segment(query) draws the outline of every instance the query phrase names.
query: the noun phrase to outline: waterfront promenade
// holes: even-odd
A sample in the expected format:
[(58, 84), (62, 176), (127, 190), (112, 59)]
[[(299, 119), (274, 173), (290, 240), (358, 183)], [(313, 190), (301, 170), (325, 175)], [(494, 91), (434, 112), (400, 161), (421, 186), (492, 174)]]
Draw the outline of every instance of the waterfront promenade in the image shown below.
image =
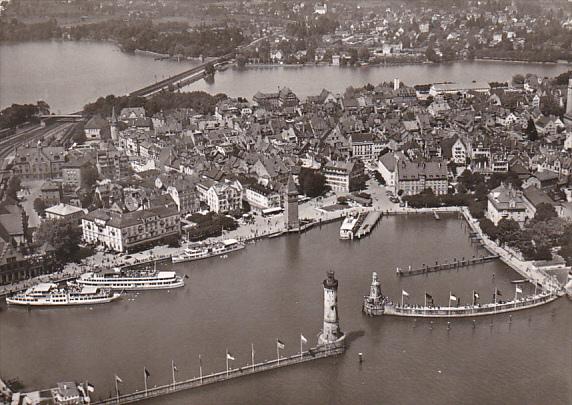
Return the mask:
[(481, 239), (484, 248), (493, 254), (499, 256), (502, 261), (525, 278), (529, 280), (532, 284), (536, 285), (546, 291), (549, 291), (562, 293), (562, 286), (555, 277), (550, 275), (530, 261), (519, 260), (515, 255), (488, 238), (480, 228), (477, 220), (471, 217), (467, 207), (462, 207), (458, 209), (462, 214), (470, 227)]

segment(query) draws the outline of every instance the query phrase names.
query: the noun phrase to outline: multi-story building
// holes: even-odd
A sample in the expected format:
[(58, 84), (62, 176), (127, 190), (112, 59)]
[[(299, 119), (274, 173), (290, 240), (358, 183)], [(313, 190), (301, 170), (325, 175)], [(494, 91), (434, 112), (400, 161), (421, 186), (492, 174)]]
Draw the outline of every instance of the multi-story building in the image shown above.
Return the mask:
[(403, 195), (413, 195), (418, 194), (427, 189), (431, 189), (435, 195), (446, 195), (448, 191), (448, 176), (446, 164), (440, 161), (420, 162), (413, 162), (402, 160), (396, 166), (396, 181), (395, 190)]
[(89, 163), (77, 160), (73, 160), (69, 161), (62, 165), (62, 184), (64, 187), (77, 188), (82, 188), (85, 169)]
[(170, 239), (178, 238), (180, 231), (180, 217), (176, 208), (159, 207), (125, 213), (120, 213), (107, 209), (98, 209), (86, 215), (82, 220), (83, 240), (88, 243), (100, 244), (118, 252), (124, 252)]
[(196, 185), (199, 193), (200, 200), (206, 203), (211, 211), (218, 213), (228, 212), (242, 209), (242, 199), (243, 187), (239, 181), (221, 181), (221, 182), (205, 179)]
[(84, 132), (88, 141), (93, 140), (101, 140), (103, 131), (110, 126), (109, 122), (105, 119), (98, 115), (94, 115), (94, 116), (90, 118), (84, 127)]
[(487, 82), (466, 82), (464, 83), (438, 83), (434, 84), (430, 87), (429, 94), (434, 97), (438, 95), (453, 94), (465, 94), (469, 92), (473, 92), (484, 93), (489, 94), (491, 87)]
[(452, 147), (452, 160), (457, 164), (462, 164), (462, 165), (466, 164), (470, 151), (470, 149), (466, 142), (465, 142), (459, 137), (455, 142)]
[(87, 210), (71, 205), (63, 203), (59, 204), (45, 209), (45, 215), (47, 219), (60, 220), (66, 220), (71, 222), (75, 222), (79, 225), (81, 225), (81, 218), (83, 218)]
[(62, 196), (62, 191), (61, 184), (50, 180), (48, 180), (42, 184), (40, 190), (42, 199), (46, 205), (50, 206), (55, 205), (60, 203)]
[(299, 102), (299, 100), (297, 96), (292, 91), (292, 90), (287, 87), (281, 88), (278, 94), (279, 102), (279, 106), (282, 107), (294, 107), (298, 106)]
[(275, 190), (265, 187), (257, 183), (255, 183), (245, 187), (244, 192), (244, 198), (250, 205), (254, 209), (258, 209), (262, 210), (264, 209), (280, 207), (281, 203), (281, 197), (279, 193)]
[(279, 107), (280, 103), (279, 93), (263, 93), (259, 91), (253, 97), (253, 101), (259, 106), (268, 110), (273, 110)]
[(374, 160), (380, 152), (381, 144), (375, 142), (372, 133), (354, 133), (349, 136), (352, 153), (352, 158), (356, 159), (360, 159), (364, 162), (370, 162)]
[(96, 165), (99, 173), (103, 178), (112, 179), (119, 179), (128, 175), (131, 171), (129, 157), (125, 154), (119, 151), (107, 151), (103, 153), (98, 153)]
[(14, 174), (18, 176), (22, 179), (44, 179), (60, 177), (62, 172), (62, 167), (65, 163), (64, 154), (65, 151), (63, 147), (44, 147), (39, 144), (33, 148), (28, 146), (16, 149), (13, 164), (13, 168)]
[(330, 187), (333, 191), (342, 192), (350, 192), (350, 187), (353, 180), (363, 173), (360, 169), (359, 165), (354, 162), (331, 161), (322, 166), (322, 172), (326, 179), (326, 185)]
[(167, 187), (167, 192), (176, 204), (181, 215), (185, 215), (194, 213), (200, 210), (200, 199), (194, 182), (187, 181), (183, 179), (177, 179)]
[(396, 165), (398, 161), (397, 156), (393, 153), (389, 152), (380, 157), (378, 161), (377, 167), (378, 171), (381, 175), (385, 181), (386, 185), (390, 190), (394, 190), (395, 185), (395, 181)]
[(497, 226), (499, 222), (502, 218), (512, 219), (522, 226), (525, 222), (527, 218), (527, 206), (523, 198), (523, 193), (503, 184), (502, 185), (492, 190), (488, 195), (488, 200), (486, 216)]

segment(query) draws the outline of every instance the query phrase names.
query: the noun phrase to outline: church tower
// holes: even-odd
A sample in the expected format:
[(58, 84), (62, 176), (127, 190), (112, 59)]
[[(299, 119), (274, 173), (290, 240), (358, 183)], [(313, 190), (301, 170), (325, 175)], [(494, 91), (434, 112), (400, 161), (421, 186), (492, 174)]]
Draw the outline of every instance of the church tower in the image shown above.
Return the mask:
[(572, 77), (570, 77), (569, 80), (567, 90), (567, 97), (566, 112), (563, 120), (565, 124), (569, 127), (572, 127)]
[(297, 229), (299, 228), (298, 198), (298, 191), (293, 178), (290, 173), (288, 180), (284, 206), (285, 210), (285, 216), (284, 214), (286, 230)]
[(338, 280), (336, 280), (333, 271), (327, 271), (327, 278), (323, 281), (324, 291), (324, 313), (323, 328), (318, 340), (318, 345), (342, 345), (345, 336), (341, 331), (339, 325), (339, 321), (337, 299)]
[(115, 107), (113, 105), (112, 110), (111, 125), (110, 127), (111, 139), (114, 143), (118, 140), (118, 136), (117, 119), (115, 111)]

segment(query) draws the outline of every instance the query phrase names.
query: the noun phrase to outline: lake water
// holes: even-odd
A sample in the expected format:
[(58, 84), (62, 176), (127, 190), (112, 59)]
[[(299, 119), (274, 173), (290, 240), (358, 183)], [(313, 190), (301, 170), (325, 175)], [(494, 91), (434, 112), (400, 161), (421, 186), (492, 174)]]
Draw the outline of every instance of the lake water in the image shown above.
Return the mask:
[[(394, 269), (482, 254), (469, 240), (465, 224), (454, 216), (443, 216), (438, 222), (429, 215), (384, 217), (370, 236), (360, 241), (339, 241), (338, 236), (339, 223), (328, 224), (303, 234), (261, 241), (223, 259), (217, 258), (173, 266), (179, 272), (190, 275), (184, 288), (168, 291), (141, 293), (111, 304), (86, 308), (31, 310), (0, 306), (0, 374), (5, 377), (20, 377), (28, 388), (48, 387), (65, 380), (88, 380), (96, 385), (95, 397), (106, 397), (114, 391), (114, 373), (123, 378), (122, 392), (143, 390), (143, 368), (150, 370), (149, 386), (165, 384), (171, 380), (171, 359), (176, 361), (178, 380), (198, 376), (198, 354), (202, 354), (205, 373), (224, 370), (226, 348), (236, 357), (233, 367), (245, 366), (250, 361), (250, 345), (254, 342), (257, 360), (274, 358), (276, 337), (286, 344), (284, 355), (298, 352), (300, 332), (314, 345), (323, 319), (321, 283), (327, 270), (334, 270), (339, 281), (339, 308), (342, 329), (350, 338), (350, 347), (343, 356), (303, 364), (153, 400), (157, 404), (363, 404), (440, 405), (444, 404), (569, 405), (572, 401), (570, 342), (572, 338), (572, 304), (565, 298), (535, 309), (513, 313), (510, 324), (508, 314), (477, 318), (473, 329), (471, 319), (452, 320), (449, 332), (445, 320), (435, 320), (431, 330), (428, 321), (386, 317), (369, 318), (361, 314), (362, 296), (368, 293), (372, 270), (380, 274), (383, 292), (397, 301), (403, 288), (410, 294), (408, 302), (422, 304), (425, 290), (433, 295), (437, 305), (447, 305), (449, 290), (460, 297), (463, 303), (470, 302), (473, 288), (479, 292), (483, 303), (491, 301), (494, 288), (499, 288), (505, 297), (512, 297), (515, 288), (510, 281), (521, 277), (497, 261), (462, 269), (408, 278), (397, 278)], [(358, 352), (364, 353), (364, 363), (358, 363)], [(525, 294), (532, 291), (527, 284)]]
[[(87, 103), (107, 94), (124, 94), (187, 69), (198, 62), (155, 61), (152, 57), (122, 53), (113, 43), (73, 42), (33, 42), (28, 43), (0, 45), (0, 109), (14, 103), (34, 103), (40, 99), (45, 99), (56, 113), (66, 113), (78, 111)], [(231, 68), (216, 74), (214, 82), (210, 84), (202, 80), (189, 86), (188, 90), (203, 90), (213, 93), (226, 93), (231, 96), (242, 96), (250, 99), (258, 91), (276, 91), (279, 87), (288, 86), (301, 97), (318, 94), (324, 87), (335, 92), (341, 92), (348, 86), (359, 86), (369, 83), (377, 84), (384, 81), (391, 81), (397, 77), (408, 84), (418, 84), (445, 81), (508, 81), (517, 73), (535, 73), (539, 75), (552, 77), (572, 68), (570, 65), (508, 63), (504, 62), (457, 62), (452, 64), (349, 68), (329, 66), (307, 67), (273, 67)]]

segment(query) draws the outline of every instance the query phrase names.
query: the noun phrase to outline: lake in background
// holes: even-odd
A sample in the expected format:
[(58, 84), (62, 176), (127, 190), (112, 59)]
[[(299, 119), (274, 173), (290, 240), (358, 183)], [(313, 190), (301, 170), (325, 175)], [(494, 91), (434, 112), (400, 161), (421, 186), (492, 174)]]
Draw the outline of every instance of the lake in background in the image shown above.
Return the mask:
[[(67, 113), (79, 111), (87, 103), (109, 94), (122, 95), (190, 68), (200, 62), (155, 61), (153, 57), (123, 53), (113, 43), (77, 42), (54, 42), (36, 42), (0, 45), (0, 108), (4, 108), (13, 103), (34, 103), (40, 99), (47, 101), (54, 113)], [(210, 84), (202, 80), (189, 86), (184, 90), (202, 90), (212, 93), (225, 93), (231, 96), (242, 96), (250, 99), (258, 91), (274, 92), (280, 87), (288, 86), (300, 97), (318, 94), (324, 88), (334, 92), (342, 92), (349, 86), (360, 86), (368, 83), (377, 84), (384, 81), (391, 81), (397, 77), (409, 85), (448, 81), (509, 81), (515, 73), (533, 73), (543, 76), (553, 77), (572, 68), (570, 65), (512, 63), (506, 62), (475, 62), (435, 64), (349, 68), (329, 66), (305, 66), (230, 68), (215, 75), (214, 83)]]

